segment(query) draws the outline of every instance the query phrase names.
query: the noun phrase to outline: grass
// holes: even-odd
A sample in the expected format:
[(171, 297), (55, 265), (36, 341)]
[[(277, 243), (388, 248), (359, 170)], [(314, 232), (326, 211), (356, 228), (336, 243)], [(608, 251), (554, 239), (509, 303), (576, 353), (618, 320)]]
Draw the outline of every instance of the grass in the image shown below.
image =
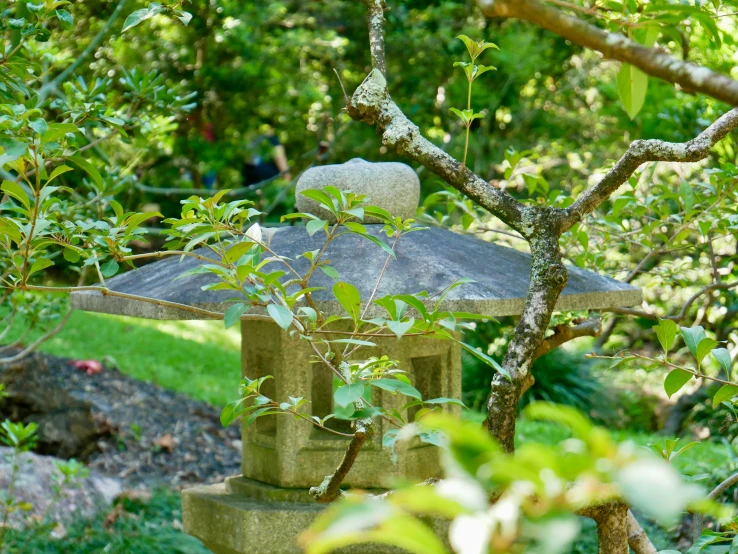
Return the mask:
[(90, 554), (103, 552), (109, 554), (210, 554), (208, 550), (196, 539), (181, 532), (181, 515), (179, 494), (165, 490), (157, 490), (146, 504), (136, 502), (124, 501), (125, 512), (111, 525), (105, 523), (106, 513), (100, 513), (91, 520), (76, 520), (66, 526), (66, 536), (60, 539), (51, 539), (42, 535), (33, 536), (33, 533), (9, 531), (7, 535), (7, 543), (2, 551), (11, 554)]
[[(221, 406), (235, 398), (240, 377), (240, 334), (237, 327), (226, 329), (221, 321), (158, 321), (83, 312), (75, 312), (63, 330), (41, 347), (41, 351), (73, 359), (94, 359), (113, 364), (124, 373), (138, 379), (153, 382), (169, 389), (184, 393), (196, 399)], [(17, 326), (9, 340), (22, 333), (21, 327)]]

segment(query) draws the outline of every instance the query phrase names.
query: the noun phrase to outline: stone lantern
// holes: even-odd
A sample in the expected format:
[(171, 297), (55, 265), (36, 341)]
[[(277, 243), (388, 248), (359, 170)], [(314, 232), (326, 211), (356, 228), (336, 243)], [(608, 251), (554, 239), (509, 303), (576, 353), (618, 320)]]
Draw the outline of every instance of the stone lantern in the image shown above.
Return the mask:
[[(300, 552), (295, 538), (308, 527), (322, 507), (314, 503), (307, 492), (337, 468), (349, 441), (288, 417), (264, 417), (242, 432), (242, 475), (229, 478), (223, 484), (191, 488), (182, 492), (184, 528), (217, 554), (283, 554)], [(515, 316), (523, 311), (532, 260), (524, 253), (438, 227), (402, 236), (380, 283), (376, 296), (441, 291), (462, 276), (475, 281), (453, 290), (444, 300), (443, 309), (493, 316)], [(324, 416), (332, 412), (333, 376), (321, 365), (311, 363), (311, 348), (267, 319), (243, 319), (241, 323), (242, 345), (242, 374), (251, 378), (272, 375), (262, 390), (265, 395), (282, 402), (289, 395), (307, 398), (313, 415)], [(405, 219), (414, 216), (421, 190), (415, 172), (405, 164), (352, 161), (345, 164), (317, 167), (306, 171), (297, 184), (297, 208), (328, 219), (328, 213), (298, 193), (302, 190), (330, 185), (368, 196), (369, 202)], [(382, 354), (398, 360), (424, 398), (461, 397), (461, 352), (455, 343), (411, 336), (399, 340), (384, 338), (364, 355)], [(231, 292), (201, 290), (215, 278), (206, 273), (175, 281), (175, 277), (203, 262), (191, 257), (166, 259), (108, 280), (109, 289), (223, 313)], [(420, 480), (439, 474), (440, 466), (437, 448), (411, 441), (400, 447), (396, 464), (381, 443), (385, 430), (381, 421), (372, 439), (362, 449), (344, 484), (365, 489), (388, 487), (394, 478)], [(569, 267), (569, 281), (557, 304), (558, 312), (632, 306), (643, 301), (639, 288), (575, 267)], [(340, 280), (355, 284), (364, 300), (369, 298), (388, 254), (361, 236), (345, 235), (330, 244), (325, 255), (340, 274)], [(193, 313), (173, 307), (107, 296), (94, 292), (74, 292), (71, 301), (75, 309), (155, 319), (194, 319)], [(282, 227), (266, 231), (272, 251), (293, 260), (298, 272), (309, 262), (297, 256), (324, 245), (320, 232), (310, 238), (302, 227)], [(329, 315), (344, 312), (331, 293), (332, 279), (317, 271), (309, 284), (326, 288), (312, 294), (319, 308)], [(375, 402), (398, 409), (402, 400), (384, 391), (374, 389)], [(387, 552), (364, 544), (350, 552)], [(368, 232), (379, 237), (382, 225), (367, 224)], [(331, 420), (338, 430), (345, 422)]]

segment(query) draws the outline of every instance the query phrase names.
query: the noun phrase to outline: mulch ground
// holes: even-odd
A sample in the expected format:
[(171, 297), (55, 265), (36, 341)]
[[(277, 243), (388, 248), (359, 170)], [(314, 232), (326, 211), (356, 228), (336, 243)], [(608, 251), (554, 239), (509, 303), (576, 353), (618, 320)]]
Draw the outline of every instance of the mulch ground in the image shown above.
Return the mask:
[(237, 425), (224, 429), (219, 420), (220, 409), (149, 383), (140, 381), (127, 376), (112, 368), (104, 368), (98, 373), (90, 374), (72, 365), (72, 360), (41, 354), (36, 354), (24, 363), (37, 379), (48, 380), (49, 386), (89, 406), (92, 418), (100, 433), (95, 450), (87, 460), (89, 467), (105, 475), (121, 479), (125, 486), (170, 486), (178, 489), (195, 484), (221, 482), (225, 476), (240, 474), (241, 447), (240, 431)]

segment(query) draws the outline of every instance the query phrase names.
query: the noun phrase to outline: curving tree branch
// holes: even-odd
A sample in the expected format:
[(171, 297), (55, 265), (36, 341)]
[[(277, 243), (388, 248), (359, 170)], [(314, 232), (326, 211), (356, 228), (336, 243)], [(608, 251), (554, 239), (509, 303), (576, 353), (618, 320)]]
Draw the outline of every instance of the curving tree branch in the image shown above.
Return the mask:
[(633, 65), (649, 75), (680, 86), (687, 90), (699, 92), (738, 107), (738, 82), (722, 74), (701, 66), (681, 60), (659, 49), (646, 47), (618, 33), (610, 33), (598, 27), (573, 16), (567, 15), (555, 8), (548, 6), (537, 0), (478, 0), (478, 6), (487, 17), (503, 17), (523, 19), (555, 33), (577, 44), (601, 52), (605, 57)]
[(353, 94), (347, 107), (349, 114), (353, 119), (375, 126), (382, 137), (383, 144), (421, 164), (525, 236), (529, 236), (530, 232), (524, 232), (523, 214), (525, 207), (507, 193), (495, 187), (469, 170), (458, 161), (422, 136), (418, 127), (408, 119), (392, 99), (387, 89), (387, 84), (382, 71), (375, 67)]
[(706, 158), (713, 146), (738, 126), (738, 107), (723, 115), (695, 138), (685, 143), (675, 143), (659, 140), (637, 140), (631, 143), (625, 153), (603, 178), (602, 180), (586, 191), (567, 210), (564, 226), (566, 230), (593, 211), (632, 176), (643, 163), (660, 161), (673, 162), (696, 162)]
[(554, 334), (546, 338), (537, 348), (534, 355), (536, 359), (548, 353), (569, 341), (586, 336), (592, 337), (596, 337), (600, 335), (602, 331), (602, 321), (598, 318), (591, 318), (575, 322), (575, 325), (558, 325), (553, 328)]

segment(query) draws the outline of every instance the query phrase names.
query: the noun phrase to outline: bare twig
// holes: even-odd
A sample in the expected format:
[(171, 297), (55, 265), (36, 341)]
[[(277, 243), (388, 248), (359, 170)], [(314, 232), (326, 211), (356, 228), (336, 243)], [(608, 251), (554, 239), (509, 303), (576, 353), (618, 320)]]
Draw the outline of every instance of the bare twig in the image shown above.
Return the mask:
[(709, 380), (724, 385), (738, 386), (738, 383), (733, 382), (706, 374), (687, 367), (674, 364), (673, 363), (663, 359), (658, 359), (634, 353), (620, 356), (622, 357), (603, 356), (592, 354), (585, 355), (586, 358), (595, 359), (605, 359), (609, 360), (625, 358), (626, 359), (640, 359), (657, 364), (661, 364), (670, 368), (680, 370), (691, 374), (696, 377)]
[(56, 327), (55, 327), (40, 337), (30, 345), (20, 352), (13, 356), (6, 358), (0, 358), (0, 366), (11, 364), (24, 358), (36, 350), (40, 345), (60, 332), (64, 327), (73, 311), (71, 308), (60, 320)]
[(620, 307), (604, 309), (600, 311), (624, 315), (636, 316), (654, 320), (663, 319), (668, 319), (676, 322), (680, 322), (685, 318), (690, 307), (701, 297), (706, 294), (711, 293), (717, 290), (728, 290), (738, 287), (738, 281), (729, 282), (727, 283), (722, 281), (705, 286), (693, 294), (684, 304), (678, 314), (661, 316), (642, 310)]

